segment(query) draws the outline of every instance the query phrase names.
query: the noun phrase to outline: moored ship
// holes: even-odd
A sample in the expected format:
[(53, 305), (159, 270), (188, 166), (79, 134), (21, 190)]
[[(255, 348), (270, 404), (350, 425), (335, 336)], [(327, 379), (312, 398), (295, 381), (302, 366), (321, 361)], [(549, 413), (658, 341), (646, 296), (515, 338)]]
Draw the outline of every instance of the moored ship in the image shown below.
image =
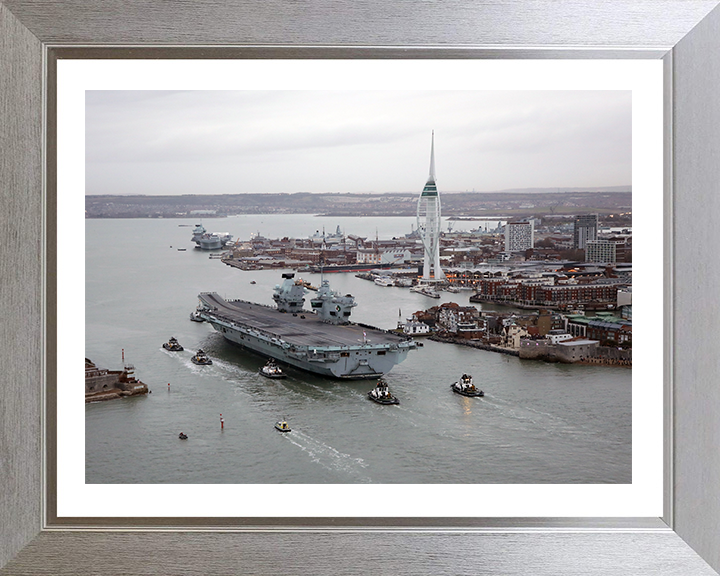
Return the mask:
[(218, 233), (208, 233), (202, 224), (197, 224), (193, 231), (192, 241), (196, 243), (198, 247), (204, 250), (213, 250), (220, 249), (227, 245), (232, 239), (232, 235), (226, 232)]
[(362, 263), (360, 264), (341, 264), (337, 265), (333, 264), (321, 266), (319, 265), (307, 266), (298, 271), (313, 273), (353, 272), (367, 272), (375, 270), (388, 270), (394, 268), (402, 268), (404, 266), (387, 263)]
[(356, 304), (353, 295), (342, 295), (330, 289), (329, 282), (324, 279), (316, 295), (311, 300), (312, 311), (303, 310), (306, 289), (295, 281), (293, 273), (284, 273), (284, 283), (275, 287), (273, 295), (277, 308), (239, 300), (226, 300), (215, 293), (200, 293), (201, 304), (200, 315), (229, 341), (289, 365), (328, 377), (347, 379), (379, 378), (405, 359), (409, 351), (416, 348), (415, 342), (407, 336), (361, 324), (351, 323), (349, 317)]
[(439, 299), (440, 297), (436, 290), (431, 286), (426, 284), (418, 284), (418, 285), (410, 289), (410, 291), (418, 293), (432, 298)]

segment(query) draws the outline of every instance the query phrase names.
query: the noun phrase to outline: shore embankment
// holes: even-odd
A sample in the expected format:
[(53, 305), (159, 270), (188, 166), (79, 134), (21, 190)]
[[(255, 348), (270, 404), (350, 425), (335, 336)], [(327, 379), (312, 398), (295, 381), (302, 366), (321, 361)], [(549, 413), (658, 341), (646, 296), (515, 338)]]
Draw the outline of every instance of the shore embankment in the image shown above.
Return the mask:
[[(539, 360), (547, 362), (559, 362), (588, 365), (596, 365), (632, 368), (632, 358), (627, 356), (630, 352), (619, 352), (615, 348), (607, 347), (596, 347), (593, 351), (593, 355), (569, 362), (568, 361), (549, 354), (545, 354), (530, 358), (522, 356), (522, 360), (535, 361)], [(428, 337), (429, 340), (466, 346), (478, 349), (520, 357), (520, 352), (517, 350), (486, 343), (476, 340), (471, 340), (444, 335), (435, 334)]]
[(149, 390), (146, 384), (139, 382), (133, 386), (126, 389), (115, 388), (103, 390), (93, 393), (85, 393), (85, 402), (97, 402), (115, 399), (123, 397), (147, 394)]
[(427, 338), (430, 340), (440, 342), (456, 344), (475, 348), (495, 352), (519, 357), (519, 351), (516, 350), (482, 342), (477, 340), (471, 340), (449, 336), (435, 334)]

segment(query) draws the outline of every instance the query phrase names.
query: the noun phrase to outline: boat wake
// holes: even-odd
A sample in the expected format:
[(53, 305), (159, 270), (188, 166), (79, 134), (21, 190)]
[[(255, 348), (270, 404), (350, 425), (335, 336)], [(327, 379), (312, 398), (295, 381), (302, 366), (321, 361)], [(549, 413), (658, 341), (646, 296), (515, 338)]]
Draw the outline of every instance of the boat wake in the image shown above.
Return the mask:
[(565, 436), (569, 435), (578, 436), (586, 436), (590, 434), (587, 430), (573, 425), (566, 420), (558, 416), (527, 406), (523, 406), (486, 396), (484, 404), (494, 409), (501, 418), (508, 420), (514, 421), (519, 429), (538, 428), (553, 436)]
[(313, 462), (332, 472), (339, 473), (346, 477), (348, 481), (364, 483), (371, 483), (372, 479), (364, 472), (368, 465), (362, 458), (355, 458), (350, 455), (341, 452), (321, 441), (317, 440), (302, 432), (294, 429), (292, 433), (284, 435), (282, 437), (303, 451), (309, 458)]

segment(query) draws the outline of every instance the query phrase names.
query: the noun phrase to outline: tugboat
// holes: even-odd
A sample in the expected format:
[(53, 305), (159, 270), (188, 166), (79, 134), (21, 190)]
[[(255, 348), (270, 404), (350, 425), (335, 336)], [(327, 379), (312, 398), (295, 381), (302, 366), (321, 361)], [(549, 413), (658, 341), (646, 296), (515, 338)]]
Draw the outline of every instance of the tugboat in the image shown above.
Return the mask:
[(485, 393), (474, 386), (472, 376), (467, 374), (463, 374), (460, 381), (451, 384), (451, 389), (456, 393), (469, 397), (483, 397)]
[(290, 432), (291, 430), (287, 422), (284, 419), (275, 423), (275, 427), (278, 431), (285, 432)]
[(212, 365), (212, 360), (208, 357), (206, 353), (199, 348), (197, 352), (191, 359), (192, 362), (197, 365)]
[(264, 366), (260, 368), (259, 373), (264, 376), (270, 378), (274, 379), (285, 378), (286, 376), (280, 367), (276, 365), (274, 359), (271, 358)]
[(190, 320), (195, 322), (199, 322), (201, 323), (205, 321), (205, 320), (200, 314), (200, 308), (199, 308), (195, 311), (190, 313)]
[(172, 336), (168, 342), (163, 344), (163, 348), (169, 351), (183, 351), (184, 349), (179, 343), (176, 338), (173, 337)]
[(369, 399), (377, 403), (385, 405), (399, 404), (398, 398), (392, 395), (389, 390), (388, 385), (383, 379), (380, 379), (375, 388), (369, 391), (367, 395)]

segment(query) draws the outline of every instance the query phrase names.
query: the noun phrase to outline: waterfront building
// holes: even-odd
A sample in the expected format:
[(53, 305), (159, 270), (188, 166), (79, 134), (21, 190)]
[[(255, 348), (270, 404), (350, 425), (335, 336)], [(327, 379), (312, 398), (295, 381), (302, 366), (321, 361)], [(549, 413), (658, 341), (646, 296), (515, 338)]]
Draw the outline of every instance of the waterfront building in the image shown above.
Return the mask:
[(539, 336), (545, 336), (550, 333), (561, 333), (566, 332), (565, 327), (565, 322), (563, 316), (559, 313), (544, 309), (540, 309), (538, 315), (536, 322)]
[(441, 206), (436, 184), (434, 157), (434, 132), (433, 130), (431, 144), (431, 153), (429, 177), (417, 203), (417, 228), (424, 250), (423, 279), (429, 279), (433, 277), (437, 280), (443, 280), (445, 276), (440, 265), (440, 242)]
[(575, 315), (567, 315), (567, 331), (574, 336), (591, 338), (602, 341), (610, 340), (619, 343), (631, 341), (632, 327), (632, 321), (621, 318), (610, 312), (599, 312), (595, 316)]
[(485, 329), (484, 322), (481, 318), (479, 310), (473, 306), (460, 306), (455, 303), (444, 303), (439, 308), (437, 320), (437, 325), (451, 333), (483, 332)]
[(598, 214), (577, 215), (574, 220), (573, 243), (573, 247), (576, 249), (585, 249), (587, 242), (597, 240), (598, 226)]
[(548, 332), (547, 337), (548, 341), (553, 345), (563, 341), (572, 339), (573, 337), (572, 335), (561, 329), (555, 329), (557, 330), (552, 330)]
[(622, 289), (618, 290), (618, 296), (617, 304), (618, 308), (632, 304), (632, 288), (633, 287), (629, 286)]
[(606, 279), (599, 281), (580, 284), (573, 283), (550, 285), (544, 281), (520, 281), (502, 278), (483, 278), (474, 283), (476, 294), (470, 297), (470, 302), (490, 301), (515, 303), (530, 306), (557, 308), (564, 308), (581, 304), (591, 304), (595, 306), (610, 305), (614, 306), (617, 301), (618, 289), (624, 287), (624, 282), (617, 279)]
[(532, 302), (542, 305), (554, 306), (585, 303), (604, 304), (614, 304), (617, 299), (618, 284), (610, 282), (598, 282), (582, 285), (567, 285), (545, 286), (519, 285), (518, 300)]
[(623, 319), (632, 322), (632, 305), (627, 305), (622, 307), (621, 311), (621, 315)]
[(505, 227), (505, 252), (513, 252), (524, 251), (533, 248), (534, 244), (534, 221), (519, 221), (517, 222), (508, 222)]
[(568, 363), (586, 361), (597, 357), (600, 351), (599, 345), (599, 341), (582, 338), (576, 338), (570, 337), (553, 342), (549, 339), (536, 339), (524, 338), (520, 340), (519, 351), (519, 357), (525, 359), (543, 359)]
[(609, 341), (621, 344), (632, 340), (632, 325), (628, 322), (621, 321), (620, 323), (601, 320), (589, 320), (587, 327), (587, 337), (601, 341)]
[(591, 339), (573, 339), (559, 342), (556, 349), (557, 356), (560, 360), (569, 363), (586, 360), (594, 356), (597, 352), (599, 345), (599, 341)]
[(527, 329), (514, 323), (510, 323), (503, 328), (502, 335), (503, 342), (506, 346), (516, 350), (520, 350), (520, 345), (521, 339), (526, 338), (529, 334)]

